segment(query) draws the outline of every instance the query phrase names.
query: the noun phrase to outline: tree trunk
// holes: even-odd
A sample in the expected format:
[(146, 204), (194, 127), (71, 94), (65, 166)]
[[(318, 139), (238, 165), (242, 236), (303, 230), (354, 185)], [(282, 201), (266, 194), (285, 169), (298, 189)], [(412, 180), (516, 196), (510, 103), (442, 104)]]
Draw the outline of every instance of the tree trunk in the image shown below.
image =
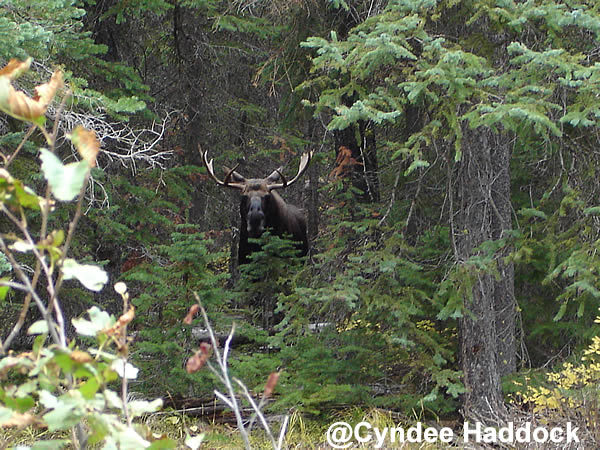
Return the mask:
[[(516, 360), (516, 325), (517, 305), (514, 290), (514, 266), (512, 262), (506, 263), (505, 260), (512, 250), (508, 247), (504, 247), (496, 256), (498, 277), (494, 282), (495, 327), (497, 336), (497, 362), (501, 377), (515, 372), (517, 367)], [(492, 156), (492, 173), (494, 177), (491, 193), (492, 209), (494, 213), (493, 230), (492, 238), (496, 240), (506, 238), (506, 231), (512, 229), (512, 210), (510, 194), (510, 158), (511, 154), (510, 141), (506, 136), (496, 136), (493, 141), (494, 149)]]
[[(460, 355), (466, 391), (463, 401), (463, 416), (467, 419), (483, 421), (490, 424), (499, 423), (505, 416), (500, 377), (514, 370), (515, 362), (514, 328), (515, 322), (513, 266), (503, 262), (505, 252), (495, 255), (500, 278), (496, 279), (494, 274), (473, 269), (475, 278), (471, 298), (465, 298), (465, 316), (459, 321), (460, 341)], [(504, 231), (510, 229), (510, 174), (509, 170), (510, 148), (505, 135), (495, 133), (488, 128), (470, 129), (466, 123), (463, 129), (462, 157), (457, 166), (458, 170), (453, 202), (454, 218), (452, 230), (458, 264), (468, 264), (468, 259), (477, 254), (476, 248), (484, 242), (501, 238)]]

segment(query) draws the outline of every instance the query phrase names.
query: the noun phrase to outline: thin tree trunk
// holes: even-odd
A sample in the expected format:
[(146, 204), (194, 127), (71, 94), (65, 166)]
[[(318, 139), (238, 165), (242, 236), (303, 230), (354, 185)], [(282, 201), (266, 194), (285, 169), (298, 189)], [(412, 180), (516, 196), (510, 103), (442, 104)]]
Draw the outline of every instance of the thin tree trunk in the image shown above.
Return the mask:
[[(516, 372), (516, 319), (517, 311), (514, 290), (514, 266), (512, 262), (504, 262), (512, 249), (505, 247), (496, 255), (499, 278), (495, 280), (494, 287), (495, 325), (497, 337), (497, 361), (501, 377)], [(495, 178), (492, 182), (491, 198), (495, 220), (492, 221), (493, 227), (493, 239), (499, 239), (506, 238), (506, 231), (512, 228), (512, 212), (510, 194), (510, 160), (511, 152), (509, 139), (505, 136), (496, 136), (493, 142), (494, 148), (492, 154), (492, 172)]]
[[(460, 333), (460, 355), (466, 391), (463, 401), (463, 416), (468, 419), (483, 421), (490, 424), (498, 423), (505, 417), (505, 413), (500, 380), (501, 375), (514, 370), (515, 360), (514, 333), (515, 322), (514, 309), (514, 277), (512, 265), (503, 263), (504, 254), (496, 255), (500, 276), (497, 280), (494, 274), (472, 268), (474, 279), (471, 297), (465, 299), (466, 313), (459, 323)], [(456, 184), (453, 201), (455, 213), (452, 231), (456, 246), (458, 264), (468, 264), (469, 258), (477, 255), (477, 249), (483, 242), (500, 238), (510, 227), (510, 174), (508, 164), (510, 154), (506, 138), (485, 127), (470, 129), (466, 123), (463, 132), (462, 157), (457, 165)]]

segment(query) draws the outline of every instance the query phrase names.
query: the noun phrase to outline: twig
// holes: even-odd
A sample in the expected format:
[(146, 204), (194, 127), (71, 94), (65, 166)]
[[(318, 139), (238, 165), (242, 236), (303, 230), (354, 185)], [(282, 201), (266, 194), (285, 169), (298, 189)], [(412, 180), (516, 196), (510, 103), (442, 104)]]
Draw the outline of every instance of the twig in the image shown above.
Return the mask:
[(280, 430), (279, 437), (277, 445), (277, 449), (281, 449), (283, 446), (283, 442), (287, 429), (289, 421), (289, 415), (286, 415), (283, 422)]
[[(74, 216), (70, 223), (64, 245), (63, 244), (62, 255), (59, 261), (59, 266), (64, 260), (68, 252), (77, 225), (82, 215), (82, 207), (84, 195), (90, 178), (91, 171), (88, 168), (78, 199)], [(60, 273), (54, 287), (54, 292), (56, 296), (61, 288), (63, 280), (62, 271)]]
[(380, 220), (378, 224), (380, 226), (385, 222), (392, 208), (395, 201), (397, 186), (398, 188), (399, 180), (401, 175), (401, 171), (398, 171), (398, 172), (396, 176), (389, 203), (385, 213), (381, 219)]
[[(127, 362), (127, 351), (124, 352), (123, 359), (123, 366), (122, 387), (121, 391), (124, 415), (126, 419), (128, 427), (132, 427), (132, 419), (129, 410), (127, 401), (128, 389)], [(120, 343), (121, 349), (126, 348), (127, 342), (127, 324), (124, 324), (121, 331), (120, 338)], [(129, 297), (127, 291), (126, 293), (121, 294), (123, 299), (123, 314), (127, 313), (129, 309), (128, 301)]]
[[(8, 248), (2, 236), (0, 234), (0, 249), (4, 252), (12, 266), (14, 271), (21, 280), (23, 284), (17, 286), (22, 286), (23, 290), (29, 293), (32, 297), (44, 319), (48, 324), (49, 332), (55, 344), (56, 344), (62, 347), (60, 339), (56, 329), (56, 325), (43, 302), (32, 287), (30, 280), (14, 257), (12, 253)], [(7, 347), (6, 341), (3, 348), (1, 349), (2, 353), (5, 353)], [(7, 282), (2, 282), (3, 284)]]
[(251, 449), (248, 434), (244, 426), (240, 409), (235, 397), (235, 393), (229, 377), (226, 357), (229, 352), (229, 346), (235, 330), (235, 325), (233, 325), (229, 336), (224, 347), (223, 356), (219, 353), (218, 343), (209, 321), (206, 313), (196, 292), (193, 293), (198, 304), (204, 321), (206, 326), (209, 331), (211, 342), (213, 346), (215, 356), (222, 375), (221, 379), (224, 383), (229, 396), (229, 401), (226, 400), (225, 396), (216, 391), (215, 394), (229, 405), (232, 409), (236, 418), (238, 429), (242, 437), (246, 449)]
[(245, 428), (241, 410), (232, 385), (227, 366), (231, 343), (235, 330), (235, 324), (232, 328), (224, 345), (222, 355), (218, 349), (218, 343), (216, 336), (208, 319), (206, 312), (201, 303), (199, 296), (194, 291), (194, 295), (210, 337), (214, 352), (218, 365), (218, 369), (207, 361), (206, 364), (210, 369), (225, 386), (227, 391), (227, 395), (215, 390), (215, 395), (233, 410), (236, 419), (239, 433), (241, 434), (246, 448), (250, 450), (249, 434), (253, 424), (257, 417), (258, 417), (275, 450), (279, 450), (282, 448), (285, 434), (290, 416), (286, 415), (280, 431), (278, 441), (276, 441), (265, 417), (261, 410), (265, 403), (268, 395), (264, 393), (258, 405), (252, 396), (245, 385), (238, 378), (232, 378), (240, 388), (254, 411), (254, 414)]
[(264, 428), (267, 435), (271, 441), (274, 448), (278, 450), (277, 444), (274, 438), (267, 422), (265, 418), (244, 384), (238, 379), (234, 377), (234, 380), (242, 389), (245, 395), (252, 407), (255, 411)]
[(29, 138), (35, 129), (35, 125), (31, 125), (27, 132), (18, 146), (13, 153), (13, 154), (8, 157), (5, 163), (5, 168), (9, 168), (8, 167), (23, 147), (25, 143)]
[[(3, 343), (0, 339), (0, 354), (4, 354), (5, 350), (9, 348), (11, 344), (14, 339), (18, 334), (24, 324), (29, 308), (32, 298), (32, 294), (28, 291), (26, 291), (26, 295), (17, 321), (14, 326), (10, 333), (7, 337)], [(39, 276), (41, 272), (41, 266), (40, 262), (36, 260), (36, 267), (31, 282), (32, 290), (35, 290)]]

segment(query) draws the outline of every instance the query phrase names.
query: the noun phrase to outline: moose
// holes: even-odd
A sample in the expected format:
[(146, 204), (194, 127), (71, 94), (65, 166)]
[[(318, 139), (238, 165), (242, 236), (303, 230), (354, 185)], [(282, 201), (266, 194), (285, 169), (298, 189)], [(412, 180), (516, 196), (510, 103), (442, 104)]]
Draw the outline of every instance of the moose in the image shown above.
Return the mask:
[(266, 229), (279, 236), (291, 235), (301, 256), (305, 256), (308, 252), (308, 242), (306, 221), (302, 210), (291, 204), (287, 204), (276, 191), (290, 186), (298, 180), (306, 170), (313, 155), (312, 151), (301, 156), (298, 172), (295, 177), (288, 181), (281, 172), (281, 168), (274, 170), (268, 177), (261, 179), (247, 179), (237, 172), (238, 165), (231, 169), (224, 167), (226, 174), (222, 181), (215, 175), (213, 167), (213, 160), (208, 160), (207, 153), (199, 149), (204, 163), (210, 176), (218, 185), (239, 190), (241, 194), (240, 212), (241, 220), (238, 259), (240, 265), (248, 262), (250, 253), (259, 249), (257, 244), (248, 242), (248, 238), (259, 238)]

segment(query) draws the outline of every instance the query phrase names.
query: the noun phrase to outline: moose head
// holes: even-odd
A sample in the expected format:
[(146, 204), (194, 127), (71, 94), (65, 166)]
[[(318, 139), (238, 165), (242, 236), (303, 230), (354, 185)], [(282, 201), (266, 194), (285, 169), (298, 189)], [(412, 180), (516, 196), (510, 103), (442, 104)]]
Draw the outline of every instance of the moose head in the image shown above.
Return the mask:
[(279, 169), (275, 169), (268, 177), (260, 179), (248, 179), (239, 174), (236, 170), (239, 164), (232, 169), (225, 168), (226, 175), (222, 181), (214, 174), (213, 160), (208, 160), (207, 153), (200, 150), (203, 161), (209, 174), (218, 185), (239, 190), (241, 194), (240, 212), (241, 216), (241, 221), (238, 258), (240, 264), (246, 263), (251, 252), (258, 249), (258, 245), (248, 242), (248, 238), (259, 238), (267, 229), (279, 236), (289, 234), (296, 243), (302, 257), (308, 253), (308, 242), (306, 222), (303, 211), (296, 207), (286, 203), (276, 191), (290, 186), (296, 182), (306, 170), (314, 152), (304, 153), (301, 158), (298, 172), (289, 182)]

